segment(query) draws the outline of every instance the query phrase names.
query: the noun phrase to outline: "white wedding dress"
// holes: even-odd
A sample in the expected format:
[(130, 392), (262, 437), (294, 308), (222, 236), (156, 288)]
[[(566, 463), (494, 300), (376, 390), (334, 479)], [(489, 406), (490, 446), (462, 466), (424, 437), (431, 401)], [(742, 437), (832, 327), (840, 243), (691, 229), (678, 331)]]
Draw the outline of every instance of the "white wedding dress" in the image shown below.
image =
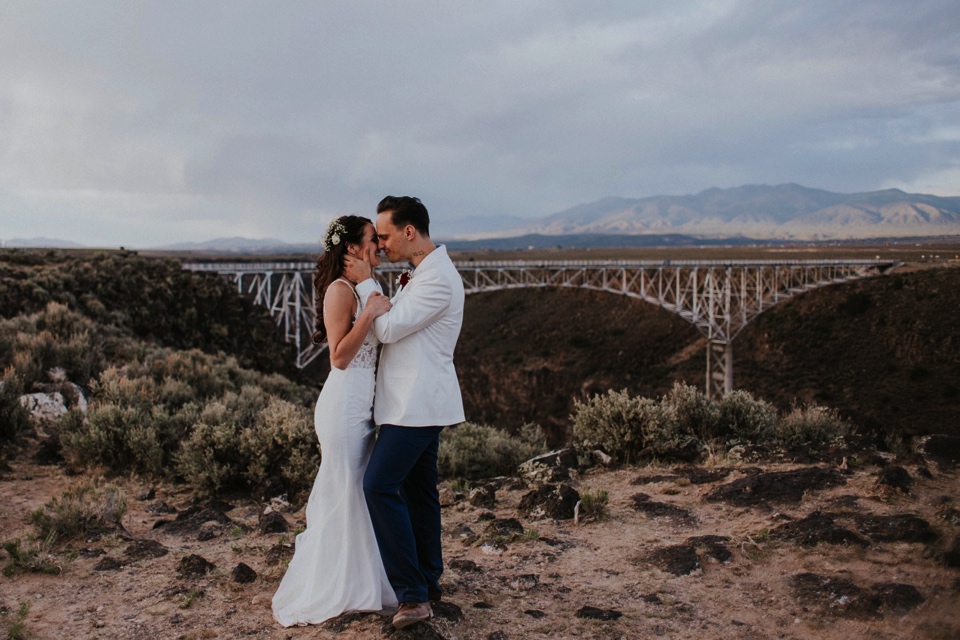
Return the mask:
[[(372, 415), (374, 394), (377, 340), (371, 328), (357, 354), (344, 371), (333, 367), (319, 395), (315, 412), (315, 426), (321, 447), (321, 465), (306, 507), (307, 528), (296, 537), (295, 553), (273, 599), (273, 613), (276, 620), (285, 627), (319, 623), (349, 611), (378, 611), (395, 608), (398, 602), (384, 570), (362, 489), (364, 473), (374, 444), (375, 433)], [(349, 286), (345, 280), (336, 280), (331, 286)]]

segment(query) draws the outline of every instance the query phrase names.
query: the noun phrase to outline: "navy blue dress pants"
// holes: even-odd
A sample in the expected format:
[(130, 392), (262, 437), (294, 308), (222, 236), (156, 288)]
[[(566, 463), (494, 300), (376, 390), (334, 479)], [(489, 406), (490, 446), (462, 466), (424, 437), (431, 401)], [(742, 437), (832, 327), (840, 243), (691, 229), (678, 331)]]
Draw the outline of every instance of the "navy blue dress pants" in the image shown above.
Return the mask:
[(443, 427), (406, 427), (386, 424), (380, 426), (379, 435), (365, 473), (363, 487), (374, 530), (386, 573), (399, 602), (427, 602), (429, 591), (440, 592), (439, 579), (443, 569), (441, 541), (441, 513), (437, 488), (438, 472), (437, 468), (439, 437)]

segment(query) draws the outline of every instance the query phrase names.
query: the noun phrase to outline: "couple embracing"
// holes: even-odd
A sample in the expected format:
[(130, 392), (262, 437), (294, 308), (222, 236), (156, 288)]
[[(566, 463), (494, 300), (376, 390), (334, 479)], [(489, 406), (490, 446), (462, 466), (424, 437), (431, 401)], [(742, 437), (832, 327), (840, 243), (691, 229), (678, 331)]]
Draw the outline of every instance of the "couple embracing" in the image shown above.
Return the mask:
[[(435, 245), (429, 237), (429, 214), (418, 198), (388, 196), (378, 204), (376, 225), (359, 216), (343, 216), (332, 222), (323, 239), (324, 252), (318, 261), (315, 285), (318, 309), (315, 342), (327, 340), (332, 368), (318, 399), (314, 419), (323, 457), (306, 509), (307, 528), (297, 536), (295, 554), (273, 600), (273, 616), (284, 626), (317, 624), (348, 611), (373, 611), (393, 615), (393, 625), (400, 629), (431, 617), (430, 601), (441, 599), (440, 575), (443, 571), (437, 461), (440, 431), (465, 419), (453, 357), (463, 318), (464, 294), (462, 281), (444, 247)], [(392, 300), (385, 297), (373, 275), (381, 249), (391, 262), (408, 261), (414, 269), (413, 275), (401, 278), (401, 287)], [(376, 356), (379, 342), (383, 344), (379, 365)]]

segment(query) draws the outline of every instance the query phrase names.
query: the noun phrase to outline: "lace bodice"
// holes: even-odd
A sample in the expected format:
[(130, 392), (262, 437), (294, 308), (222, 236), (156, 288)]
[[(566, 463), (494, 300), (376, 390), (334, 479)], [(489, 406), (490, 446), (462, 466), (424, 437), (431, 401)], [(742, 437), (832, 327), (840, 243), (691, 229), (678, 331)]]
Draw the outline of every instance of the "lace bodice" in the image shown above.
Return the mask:
[[(377, 347), (379, 343), (372, 326), (366, 336), (357, 353), (347, 367), (352, 368), (375, 369), (377, 361)], [(357, 301), (357, 308), (353, 318), (355, 322), (363, 308), (363, 303), (352, 285), (344, 279), (340, 278), (330, 285), (340, 282), (350, 287)]]

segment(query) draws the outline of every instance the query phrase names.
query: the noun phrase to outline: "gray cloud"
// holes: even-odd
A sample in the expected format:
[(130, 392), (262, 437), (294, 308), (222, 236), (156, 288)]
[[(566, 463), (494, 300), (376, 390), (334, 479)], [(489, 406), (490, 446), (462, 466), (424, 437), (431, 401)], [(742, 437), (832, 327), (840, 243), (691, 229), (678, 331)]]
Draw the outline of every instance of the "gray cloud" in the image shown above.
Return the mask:
[(600, 197), (690, 193), (714, 186), (792, 182), (846, 193), (894, 186), (956, 196), (960, 177), (960, 7), (954, 0), (780, 3), (752, 0), (665, 2), (355, 2), (43, 2), (7, 0), (0, 13), (0, 238), (56, 235), (88, 244), (140, 246), (237, 234), (295, 239), (318, 236), (329, 217), (344, 212), (369, 212), (386, 192), (421, 196), (436, 217), (539, 216)]

